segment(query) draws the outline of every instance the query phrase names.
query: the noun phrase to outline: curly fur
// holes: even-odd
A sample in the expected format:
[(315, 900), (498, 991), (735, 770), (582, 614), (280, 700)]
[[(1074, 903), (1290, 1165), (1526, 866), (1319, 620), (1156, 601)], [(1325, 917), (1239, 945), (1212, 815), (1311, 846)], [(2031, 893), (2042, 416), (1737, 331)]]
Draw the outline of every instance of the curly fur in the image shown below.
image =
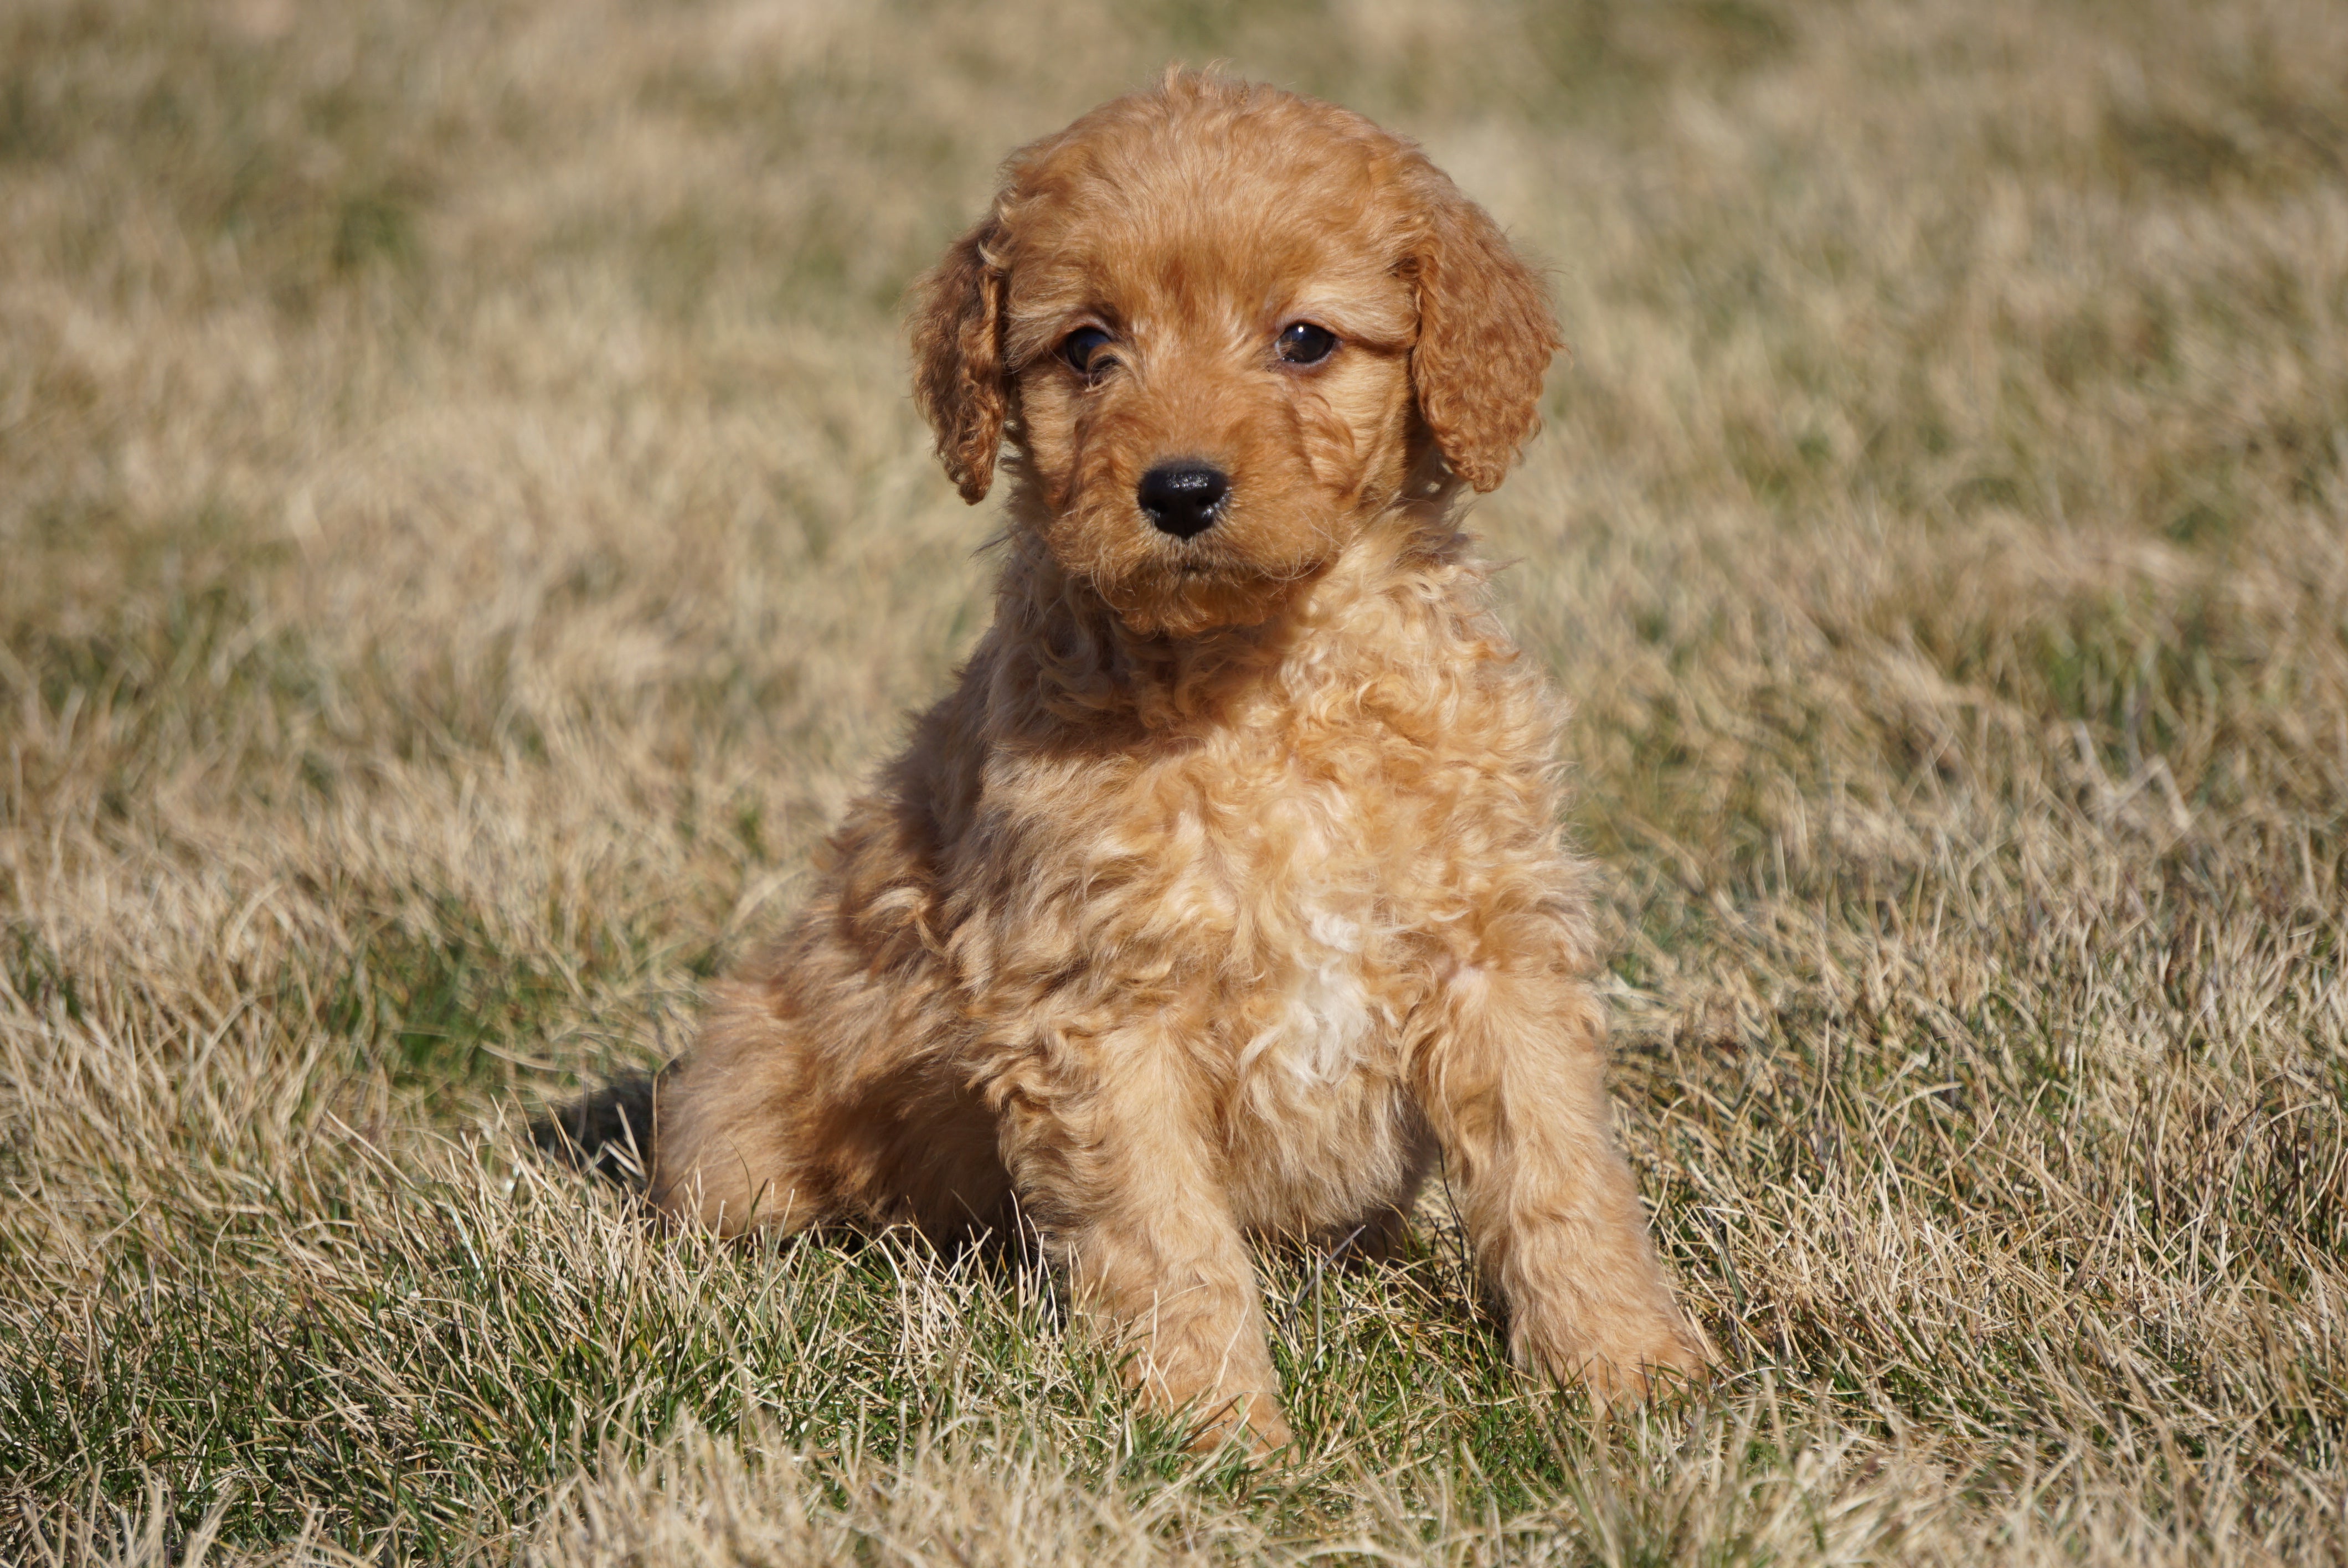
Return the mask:
[[(1089, 1316), (1131, 1338), (1143, 1397), (1199, 1419), (1200, 1441), (1286, 1442), (1247, 1239), (1391, 1241), (1440, 1151), (1519, 1361), (1609, 1399), (1643, 1395), (1652, 1370), (1700, 1371), (1706, 1355), (1671, 1299), (1610, 1128), (1586, 892), (1557, 832), (1556, 705), (1494, 618), (1451, 509), (1462, 486), (1497, 486), (1529, 432), (1556, 333), (1539, 284), (1490, 221), (1413, 147), (1344, 110), (1272, 89), (1179, 72), (1014, 155), (994, 209), (915, 290), (915, 389), (948, 473), (973, 502), (1005, 472), (1011, 520), (994, 621), (957, 683), (832, 836), (814, 897), (772, 951), (719, 989), (697, 1046), (661, 1084), (652, 1188), (658, 1205), (726, 1233), (843, 1220), (953, 1234), (1032, 1223), (1067, 1269)], [(1141, 475), (1178, 456), (1214, 462), (1231, 482), (1214, 526), (1186, 541), (1153, 528), (1135, 501)], [(1278, 359), (1277, 334), (1300, 319), (1334, 332), (1339, 348), (1311, 367)], [(1114, 364), (1087, 375), (1056, 351), (1083, 325), (1111, 335)]]

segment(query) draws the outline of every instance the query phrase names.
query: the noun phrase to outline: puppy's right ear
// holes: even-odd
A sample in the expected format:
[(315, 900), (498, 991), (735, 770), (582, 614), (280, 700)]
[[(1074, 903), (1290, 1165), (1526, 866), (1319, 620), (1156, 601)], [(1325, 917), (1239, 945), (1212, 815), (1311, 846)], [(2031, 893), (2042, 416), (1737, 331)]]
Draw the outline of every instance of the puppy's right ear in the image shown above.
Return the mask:
[(910, 321), (916, 404), (934, 432), (937, 455), (965, 501), (975, 505), (990, 489), (1003, 433), (1009, 394), (1003, 343), (1003, 319), (1006, 273), (989, 253), (1001, 236), (1001, 224), (991, 216), (957, 241), (939, 263), (915, 283)]

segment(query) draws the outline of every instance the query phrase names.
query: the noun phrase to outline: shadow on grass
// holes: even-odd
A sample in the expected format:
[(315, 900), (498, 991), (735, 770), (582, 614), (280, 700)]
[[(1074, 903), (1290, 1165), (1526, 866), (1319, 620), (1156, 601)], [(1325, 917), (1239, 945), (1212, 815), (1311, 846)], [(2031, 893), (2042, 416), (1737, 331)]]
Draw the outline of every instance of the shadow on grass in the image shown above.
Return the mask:
[(631, 1193), (642, 1194), (646, 1188), (653, 1153), (654, 1104), (656, 1076), (647, 1071), (624, 1074), (575, 1101), (551, 1109), (533, 1118), (530, 1125), (530, 1141), (542, 1154), (562, 1164), (597, 1175)]

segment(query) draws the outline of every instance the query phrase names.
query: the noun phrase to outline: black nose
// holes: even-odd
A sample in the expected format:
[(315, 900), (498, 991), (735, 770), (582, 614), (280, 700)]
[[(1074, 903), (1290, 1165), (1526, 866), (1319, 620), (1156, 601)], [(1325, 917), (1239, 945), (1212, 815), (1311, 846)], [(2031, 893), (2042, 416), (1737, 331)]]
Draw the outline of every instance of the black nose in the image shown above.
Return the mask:
[(1213, 525), (1230, 488), (1226, 476), (1215, 466), (1197, 460), (1179, 460), (1157, 465), (1143, 477), (1138, 489), (1138, 504), (1159, 529), (1186, 540)]

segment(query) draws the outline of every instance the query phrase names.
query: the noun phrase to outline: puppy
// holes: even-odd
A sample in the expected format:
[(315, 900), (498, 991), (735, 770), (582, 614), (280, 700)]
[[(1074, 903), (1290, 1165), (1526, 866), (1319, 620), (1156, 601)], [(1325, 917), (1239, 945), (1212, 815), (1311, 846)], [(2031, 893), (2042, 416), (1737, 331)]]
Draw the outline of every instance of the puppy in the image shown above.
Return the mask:
[(1528, 435), (1557, 334), (1540, 284), (1488, 218), (1413, 146), (1337, 108), (1270, 88), (1180, 72), (1013, 155), (993, 209), (914, 289), (915, 392), (947, 472), (973, 504), (1006, 477), (1009, 522), (994, 623), (950, 693), (831, 837), (813, 898), (773, 951), (719, 989), (696, 1046), (660, 1084), (651, 1194), (662, 1210), (728, 1234), (845, 1220), (949, 1235), (1031, 1224), (1068, 1273), (1080, 1310), (1127, 1337), (1141, 1397), (1197, 1421), (1200, 1443), (1287, 1444), (1249, 1244), (1252, 1236), (1387, 1249), (1439, 1156), (1520, 1363), (1609, 1401), (1643, 1396), (1653, 1371), (1700, 1372), (1706, 1354), (1673, 1302), (1610, 1129), (1587, 893), (1558, 835), (1557, 707), (1491, 614), (1453, 502), (1498, 485)]

